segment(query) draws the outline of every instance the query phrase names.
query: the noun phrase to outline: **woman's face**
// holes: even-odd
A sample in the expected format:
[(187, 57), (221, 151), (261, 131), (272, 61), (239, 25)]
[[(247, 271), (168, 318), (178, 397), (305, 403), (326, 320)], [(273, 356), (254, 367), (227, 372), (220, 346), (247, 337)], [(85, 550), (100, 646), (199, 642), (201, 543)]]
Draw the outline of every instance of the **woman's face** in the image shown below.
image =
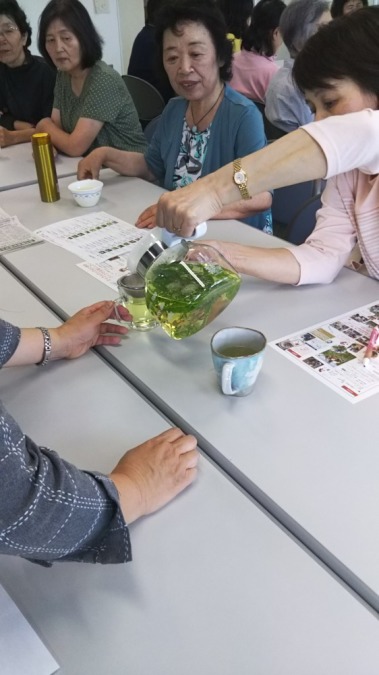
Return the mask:
[(333, 115), (342, 115), (347, 113), (358, 112), (367, 108), (378, 109), (379, 105), (378, 97), (373, 93), (365, 92), (352, 80), (345, 78), (346, 79), (336, 80), (331, 79), (328, 83), (330, 87), (305, 91), (305, 97), (311, 109), (315, 114), (315, 118), (317, 121)]
[(82, 71), (81, 62), (81, 49), (80, 44), (77, 38), (74, 34), (60, 19), (55, 19), (47, 28), (45, 43), (46, 49), (51, 59), (58, 70), (72, 74)]
[(343, 15), (351, 14), (353, 12), (363, 7), (365, 5), (364, 4), (362, 0), (347, 0), (347, 1), (344, 5), (342, 11)]
[(5, 15), (0, 15), (0, 62), (12, 68), (22, 65), (25, 59), (25, 53), (24, 49), (27, 39), (27, 35), (22, 35), (18, 27), (12, 18)]
[(172, 87), (176, 93), (190, 101), (200, 101), (213, 98), (215, 93), (220, 88), (221, 82), (219, 74), (219, 65), (214, 45), (210, 34), (202, 23), (186, 22), (178, 26), (178, 36), (169, 29), (164, 32), (163, 41), (163, 63)]

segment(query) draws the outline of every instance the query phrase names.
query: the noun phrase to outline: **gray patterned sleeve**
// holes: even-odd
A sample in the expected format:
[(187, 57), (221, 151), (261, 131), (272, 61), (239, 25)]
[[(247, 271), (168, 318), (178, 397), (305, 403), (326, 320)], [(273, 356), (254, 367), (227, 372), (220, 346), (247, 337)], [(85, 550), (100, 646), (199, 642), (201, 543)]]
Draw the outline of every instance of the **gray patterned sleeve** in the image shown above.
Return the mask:
[[(109, 563), (128, 562), (131, 558), (131, 549), (128, 528), (124, 520), (119, 506), (118, 493), (113, 483), (107, 476), (90, 471), (86, 472), (63, 460), (53, 451), (37, 445), (24, 434), (0, 401), (0, 554), (18, 555), (49, 566), (52, 561), (70, 561)], [(20, 330), (5, 321), (0, 321), (0, 366), (7, 362), (17, 348), (20, 336)]]
[(55, 560), (108, 563), (125, 562), (131, 560), (131, 550), (128, 530), (119, 507), (117, 490), (111, 480), (104, 475), (93, 472), (86, 472), (63, 460), (53, 451), (36, 445), (31, 439), (23, 435), (19, 427), (0, 402), (0, 553), (17, 555), (47, 564)]
[(2, 367), (11, 357), (16, 350), (19, 342), (21, 333), (20, 329), (7, 322), (0, 319), (0, 367)]

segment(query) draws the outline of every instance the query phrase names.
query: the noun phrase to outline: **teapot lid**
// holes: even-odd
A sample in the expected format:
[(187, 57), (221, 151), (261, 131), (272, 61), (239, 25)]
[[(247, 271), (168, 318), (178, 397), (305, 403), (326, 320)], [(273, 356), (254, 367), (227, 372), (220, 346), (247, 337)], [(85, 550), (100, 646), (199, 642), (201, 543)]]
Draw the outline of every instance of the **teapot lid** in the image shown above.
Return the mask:
[(167, 245), (160, 241), (156, 241), (145, 251), (139, 260), (137, 264), (137, 272), (140, 276), (144, 277), (147, 270), (151, 265), (166, 248), (167, 250)]

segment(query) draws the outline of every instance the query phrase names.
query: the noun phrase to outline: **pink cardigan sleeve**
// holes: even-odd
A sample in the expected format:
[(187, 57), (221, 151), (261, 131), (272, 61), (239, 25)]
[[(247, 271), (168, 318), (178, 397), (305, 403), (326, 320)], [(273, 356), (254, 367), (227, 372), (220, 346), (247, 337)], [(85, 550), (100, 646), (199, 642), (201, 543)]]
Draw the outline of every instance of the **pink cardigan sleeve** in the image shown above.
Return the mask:
[(327, 185), (322, 197), (322, 208), (318, 211), (316, 227), (305, 243), (290, 250), (300, 264), (300, 276), (299, 285), (313, 283), (331, 283), (346, 262), (357, 240), (356, 211), (357, 184), (368, 181), (368, 175), (379, 173), (379, 111), (366, 110), (358, 113), (333, 117), (301, 127), (323, 148), (327, 161)]
[(321, 147), (326, 157), (328, 169), (325, 178), (327, 178), (356, 169), (367, 174), (374, 174), (379, 173), (379, 110), (365, 110), (360, 112), (339, 116), (332, 116), (319, 122), (314, 122), (302, 127)]

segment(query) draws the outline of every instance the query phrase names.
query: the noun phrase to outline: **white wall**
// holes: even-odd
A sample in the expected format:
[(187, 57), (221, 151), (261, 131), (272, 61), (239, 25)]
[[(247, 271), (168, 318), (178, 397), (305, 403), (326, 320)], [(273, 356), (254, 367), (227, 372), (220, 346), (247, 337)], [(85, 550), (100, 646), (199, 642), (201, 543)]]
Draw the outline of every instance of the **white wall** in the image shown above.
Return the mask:
[[(81, 0), (82, 4), (86, 7), (98, 31), (104, 40), (104, 59), (107, 63), (112, 64), (119, 73), (126, 73), (131, 47), (135, 36), (144, 25), (144, 9), (143, 0), (109, 0), (110, 14), (95, 14), (93, 0)], [(38, 27), (38, 20), (43, 8), (47, 5), (47, 0), (18, 0), (24, 10), (32, 27), (33, 32), (32, 39), (32, 53), (38, 53), (36, 42)]]

